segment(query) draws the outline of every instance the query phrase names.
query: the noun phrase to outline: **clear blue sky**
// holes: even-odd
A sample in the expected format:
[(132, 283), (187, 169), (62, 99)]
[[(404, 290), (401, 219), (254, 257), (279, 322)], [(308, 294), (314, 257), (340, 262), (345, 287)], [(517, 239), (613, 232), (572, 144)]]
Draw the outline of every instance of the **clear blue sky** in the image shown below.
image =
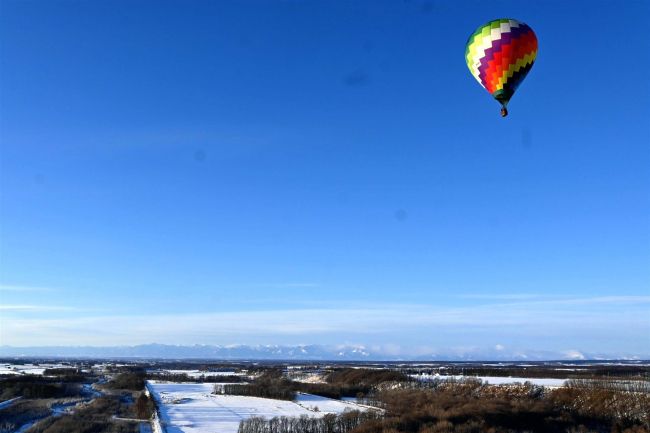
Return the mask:
[[(397, 351), (497, 348), (650, 355), (650, 61), (650, 4), (646, 1), (559, 1), (537, 2), (507, 1), (204, 1), (5, 1), (0, 8), (0, 263), (1, 345), (142, 343), (365, 344)], [(477, 26), (497, 17), (512, 17), (530, 24), (540, 40), (536, 64), (512, 100), (508, 119), (499, 118), (499, 105), (475, 81), (464, 64), (465, 41)]]

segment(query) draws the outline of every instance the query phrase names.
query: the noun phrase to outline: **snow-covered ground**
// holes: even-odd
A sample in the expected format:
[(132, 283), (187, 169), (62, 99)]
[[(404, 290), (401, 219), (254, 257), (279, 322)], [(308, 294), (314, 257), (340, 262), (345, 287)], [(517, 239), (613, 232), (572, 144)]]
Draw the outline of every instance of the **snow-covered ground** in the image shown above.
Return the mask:
[(10, 406), (19, 400), (23, 398), (21, 397), (17, 397), (15, 398), (14, 398), (0, 402), (0, 409), (3, 409)]
[(290, 379), (297, 382), (308, 383), (325, 383), (325, 375), (322, 373), (305, 373), (303, 374), (293, 374), (289, 376)]
[(312, 411), (329, 413), (340, 414), (348, 410), (367, 410), (368, 406), (359, 405), (356, 401), (348, 400), (337, 400), (311, 394), (299, 393), (296, 397), (295, 402), (302, 407)]
[(156, 369), (154, 370), (147, 370), (152, 373), (169, 374), (185, 374), (189, 377), (193, 378), (197, 378), (203, 376), (207, 377), (230, 376), (246, 376), (246, 373), (231, 371), (202, 371), (195, 369)]
[(147, 387), (159, 403), (161, 421), (168, 433), (236, 433), (241, 420), (255, 416), (269, 418), (280, 416), (297, 417), (303, 415), (319, 417), (329, 413), (340, 414), (346, 410), (362, 410), (366, 408), (353, 403), (334, 400), (307, 394), (299, 394), (295, 402), (254, 397), (212, 394), (214, 383), (168, 383), (149, 381)]
[(544, 378), (532, 378), (510, 377), (477, 376), (447, 375), (440, 375), (419, 374), (410, 376), (421, 381), (446, 380), (478, 379), (486, 383), (493, 385), (504, 385), (528, 382), (535, 385), (551, 387), (560, 387), (564, 386), (566, 379)]
[(4, 363), (0, 365), (0, 375), (22, 375), (27, 374), (38, 375), (42, 375), (45, 369), (54, 368), (70, 368), (70, 365), (56, 364), (41, 364), (37, 365), (31, 364), (12, 364)]

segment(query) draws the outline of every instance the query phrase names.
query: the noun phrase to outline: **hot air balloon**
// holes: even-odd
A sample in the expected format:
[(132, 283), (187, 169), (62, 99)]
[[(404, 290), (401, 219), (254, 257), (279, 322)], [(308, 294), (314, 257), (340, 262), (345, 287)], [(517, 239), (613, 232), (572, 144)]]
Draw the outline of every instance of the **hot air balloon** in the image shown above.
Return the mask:
[(497, 19), (479, 27), (468, 39), (465, 56), (468, 68), (477, 81), (502, 105), (501, 116), (508, 116), (507, 105), (516, 90), (531, 69), (536, 58), (538, 47), (537, 37), (533, 31), (528, 25), (513, 19)]

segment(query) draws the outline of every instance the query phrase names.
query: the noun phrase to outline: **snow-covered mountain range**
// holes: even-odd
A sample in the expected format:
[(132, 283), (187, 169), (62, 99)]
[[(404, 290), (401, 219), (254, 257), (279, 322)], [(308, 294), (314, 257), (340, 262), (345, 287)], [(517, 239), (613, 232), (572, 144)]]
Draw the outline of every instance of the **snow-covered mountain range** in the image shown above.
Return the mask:
[(415, 354), (404, 352), (397, 354), (385, 351), (380, 347), (372, 349), (363, 346), (345, 345), (337, 346), (315, 345), (172, 345), (156, 343), (130, 346), (52, 346), (30, 347), (0, 346), (0, 357), (67, 357), (192, 359), (255, 360), (322, 360), (377, 361), (432, 361), (436, 360), (447, 361), (469, 361), (476, 360), (495, 361), (512, 360), (516, 361), (610, 359), (639, 359), (633, 356), (605, 354), (587, 354), (574, 350), (558, 352), (550, 351), (535, 351), (507, 350), (502, 347), (465, 350), (450, 350), (446, 352), (435, 352)]

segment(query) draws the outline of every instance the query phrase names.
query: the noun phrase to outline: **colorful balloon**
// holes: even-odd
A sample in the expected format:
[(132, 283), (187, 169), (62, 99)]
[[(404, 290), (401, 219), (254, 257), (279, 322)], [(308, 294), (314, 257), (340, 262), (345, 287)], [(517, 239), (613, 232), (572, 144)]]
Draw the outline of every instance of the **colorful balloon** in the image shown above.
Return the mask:
[(508, 114), (507, 105), (516, 90), (533, 66), (538, 50), (538, 43), (536, 35), (529, 26), (513, 19), (498, 19), (489, 22), (476, 30), (468, 39), (465, 56), (468, 68), (477, 81), (502, 105), (501, 114), (504, 118)]

